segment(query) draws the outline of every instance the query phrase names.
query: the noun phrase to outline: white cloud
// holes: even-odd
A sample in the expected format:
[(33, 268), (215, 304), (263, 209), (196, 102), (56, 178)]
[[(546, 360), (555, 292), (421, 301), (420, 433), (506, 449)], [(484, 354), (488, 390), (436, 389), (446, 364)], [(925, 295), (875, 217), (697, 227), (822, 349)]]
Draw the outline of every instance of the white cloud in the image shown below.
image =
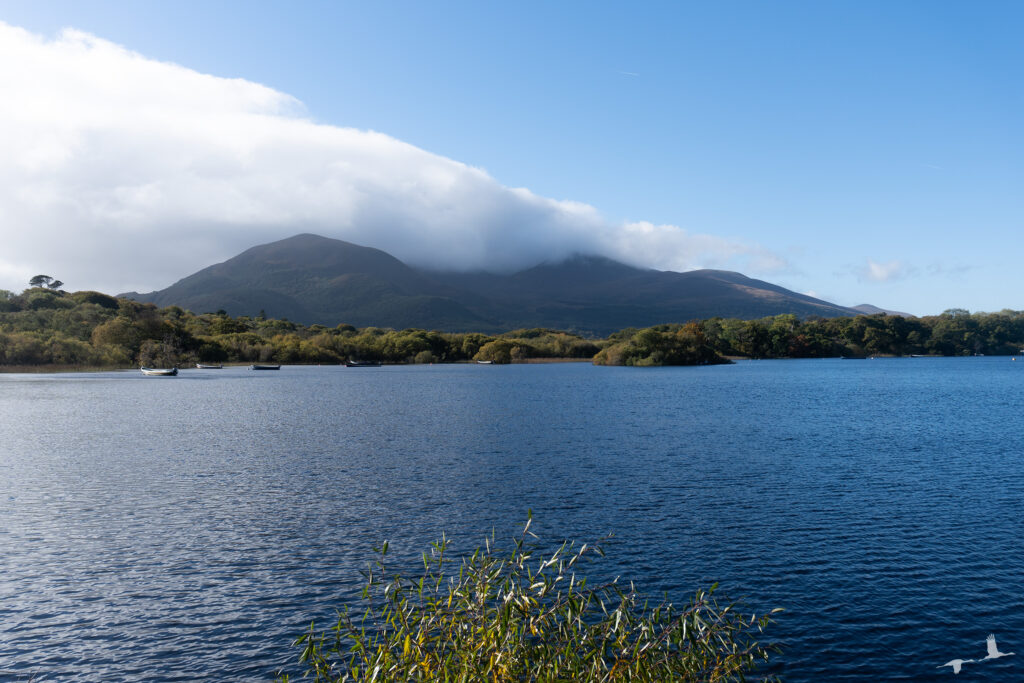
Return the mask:
[(857, 270), (858, 277), (863, 281), (864, 280), (875, 282), (889, 282), (903, 279), (911, 275), (916, 272), (914, 268), (899, 260), (894, 260), (882, 263), (874, 261), (869, 259), (866, 265)]
[(177, 279), (260, 243), (308, 231), (380, 248), (408, 262), (429, 267), (514, 269), (580, 252), (601, 254), (637, 265), (678, 270), (712, 266), (765, 273), (784, 267), (782, 259), (758, 246), (646, 222), (616, 224), (605, 219), (593, 206), (539, 197), (528, 190), (505, 188), (482, 170), (425, 151), (382, 134), (319, 124), (306, 118), (300, 101), (251, 81), (208, 76), (177, 65), (158, 62), (80, 31), (66, 30), (52, 41), (0, 22), (0, 241), (0, 287), (20, 288), (27, 273), (45, 272), (63, 280), (71, 287), (115, 291), (160, 289)]

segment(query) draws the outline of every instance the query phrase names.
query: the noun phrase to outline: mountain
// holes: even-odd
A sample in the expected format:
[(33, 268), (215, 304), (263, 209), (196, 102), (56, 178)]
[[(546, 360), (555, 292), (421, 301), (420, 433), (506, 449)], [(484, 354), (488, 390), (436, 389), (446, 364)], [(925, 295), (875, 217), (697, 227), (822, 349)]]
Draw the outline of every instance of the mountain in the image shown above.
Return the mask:
[(870, 304), (863, 304), (852, 307), (854, 310), (866, 315), (882, 314), (907, 318), (916, 318), (913, 314), (886, 309), (883, 309)]
[(537, 326), (590, 331), (605, 334), (627, 327), (644, 327), (664, 323), (719, 316), (749, 319), (782, 313), (793, 313), (801, 317), (811, 316), (832, 317), (856, 314), (851, 310), (730, 271), (700, 270), (682, 273), (635, 268), (603, 257), (577, 256), (561, 263), (540, 265), (508, 276), (471, 274), (434, 274), (434, 278), (454, 289), (470, 290), (488, 299), (497, 307), (498, 313), (516, 311), (515, 320), (505, 317), (511, 327)]
[(160, 291), (146, 294), (128, 293), (129, 297), (163, 306), (176, 305), (198, 312), (224, 310), (233, 315), (256, 315), (262, 310), (268, 317), (285, 318), (297, 322), (333, 326), (342, 322), (358, 325), (404, 328), (426, 321), (441, 329), (476, 329), (491, 326), (453, 299), (436, 294), (442, 288), (384, 251), (309, 234), (302, 234), (288, 239), (254, 247), (227, 261), (201, 270)]
[(256, 315), (262, 310), (266, 315), (308, 324), (369, 326), (495, 332), (527, 327), (547, 327), (603, 336), (620, 329), (719, 316), (750, 319), (783, 313), (828, 317), (856, 315), (855, 311), (729, 271), (701, 270), (682, 273), (635, 268), (603, 257), (577, 256), (558, 263), (545, 263), (513, 274), (432, 272), (412, 268), (382, 251), (308, 233), (252, 248), (231, 259), (196, 272), (165, 289), (147, 294), (130, 293), (123, 296), (164, 306), (176, 305), (198, 312), (225, 310), (232, 315)]

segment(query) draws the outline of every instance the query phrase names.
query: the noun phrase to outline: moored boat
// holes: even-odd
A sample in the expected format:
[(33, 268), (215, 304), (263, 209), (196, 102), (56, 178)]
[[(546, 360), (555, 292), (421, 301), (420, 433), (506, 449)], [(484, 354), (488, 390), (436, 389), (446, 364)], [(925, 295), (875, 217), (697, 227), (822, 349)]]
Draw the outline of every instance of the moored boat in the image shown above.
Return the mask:
[(198, 369), (222, 369), (224, 365), (218, 364), (217, 365), (196, 363), (195, 366)]
[(281, 366), (279, 365), (252, 364), (250, 367), (251, 370), (279, 370)]
[(346, 367), (380, 367), (381, 363), (378, 361), (368, 361), (350, 360), (345, 363)]
[(139, 369), (144, 375), (151, 376), (175, 376), (179, 373), (177, 367), (168, 369), (164, 368), (148, 368), (143, 366)]

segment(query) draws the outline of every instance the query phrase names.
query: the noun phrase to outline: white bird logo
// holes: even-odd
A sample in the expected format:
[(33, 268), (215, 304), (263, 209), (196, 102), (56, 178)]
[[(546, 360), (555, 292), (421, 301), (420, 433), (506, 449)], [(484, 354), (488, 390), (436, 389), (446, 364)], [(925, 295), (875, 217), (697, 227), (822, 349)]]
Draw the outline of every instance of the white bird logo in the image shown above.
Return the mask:
[(974, 662), (976, 660), (970, 659), (965, 660), (961, 659), (954, 659), (941, 666), (936, 668), (942, 668), (948, 666), (952, 667), (954, 674), (959, 674), (961, 670), (962, 664), (970, 662)]
[(999, 652), (997, 648), (996, 639), (994, 634), (990, 634), (987, 638), (986, 645), (988, 654), (982, 661), (1008, 656), (1016, 654), (1012, 652), (1006, 653)]
[(999, 652), (996, 642), (996, 638), (994, 634), (989, 634), (986, 641), (987, 652), (987, 656), (980, 660), (966, 659), (954, 659), (936, 668), (952, 667), (953, 674), (959, 674), (963, 664), (967, 663), (980, 662), (1007, 656), (1014, 655), (1014, 652), (1005, 653)]

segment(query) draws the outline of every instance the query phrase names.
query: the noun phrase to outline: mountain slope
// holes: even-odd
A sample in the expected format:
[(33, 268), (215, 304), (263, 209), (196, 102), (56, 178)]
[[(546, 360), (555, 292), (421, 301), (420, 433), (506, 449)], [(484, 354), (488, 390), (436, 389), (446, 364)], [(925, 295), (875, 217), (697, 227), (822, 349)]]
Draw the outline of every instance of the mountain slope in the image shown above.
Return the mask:
[(603, 257), (579, 256), (554, 264), (545, 263), (510, 275), (486, 273), (441, 273), (415, 270), (383, 251), (314, 235), (305, 234), (250, 249), (229, 260), (203, 269), (160, 291), (129, 296), (163, 306), (175, 304), (199, 312), (223, 309), (233, 315), (255, 315), (259, 312), (308, 324), (405, 327), (466, 331), (496, 332), (525, 327), (548, 327), (604, 336), (619, 329), (713, 317), (756, 318), (783, 313), (827, 317), (854, 315), (858, 312), (729, 271), (701, 270), (682, 273), (635, 268)]
[(303, 323), (333, 326), (343, 322), (359, 326), (406, 327), (431, 323), (435, 326), (454, 329), (474, 329), (490, 325), (452, 299), (441, 295), (439, 286), (383, 251), (309, 234), (303, 234), (280, 241), (254, 247), (227, 261), (206, 268), (175, 283), (166, 289), (146, 294), (128, 294), (134, 298), (164, 306), (175, 304), (198, 312), (223, 309), (232, 315), (256, 315), (263, 310), (268, 317), (284, 318)]
[(869, 304), (862, 304), (851, 307), (855, 310), (864, 315), (871, 315), (882, 314), (907, 318), (916, 318), (913, 314), (892, 310), (879, 308), (879, 307)]
[(801, 317), (815, 316), (828, 317), (855, 315), (854, 311), (730, 271), (700, 270), (682, 273), (634, 268), (606, 258), (578, 256), (558, 264), (545, 264), (508, 276), (480, 274), (434, 274), (434, 280), (445, 282), (453, 289), (471, 290), (486, 298), (489, 305), (483, 307), (466, 302), (469, 308), (490, 319), (502, 321), (507, 329), (539, 326), (588, 331), (605, 334), (627, 327), (638, 327), (717, 316), (749, 319), (790, 312)]

